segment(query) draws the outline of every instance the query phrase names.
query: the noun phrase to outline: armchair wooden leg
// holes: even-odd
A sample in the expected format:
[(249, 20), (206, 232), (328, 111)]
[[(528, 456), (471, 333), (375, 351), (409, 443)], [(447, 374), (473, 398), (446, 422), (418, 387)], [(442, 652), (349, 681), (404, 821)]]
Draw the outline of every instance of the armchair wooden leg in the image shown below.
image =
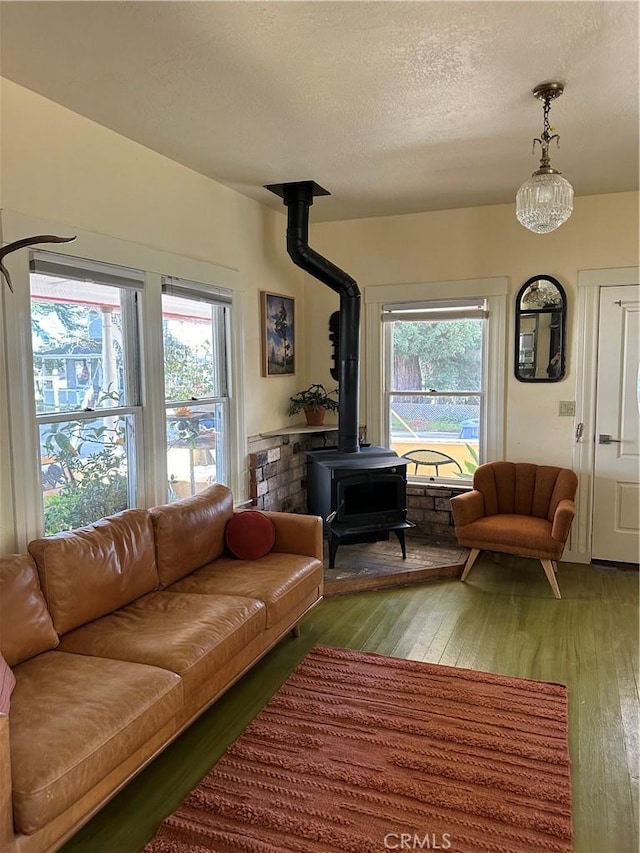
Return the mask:
[(480, 549), (472, 549), (467, 560), (461, 577), (461, 581), (465, 581), (480, 552)]
[(556, 561), (552, 561), (552, 565), (554, 573), (557, 573), (558, 570), (557, 563)]
[(545, 572), (547, 578), (557, 599), (561, 599), (561, 596), (556, 577), (555, 577), (553, 561), (546, 559), (541, 559), (541, 563)]
[(300, 626), (301, 625), (297, 624), (291, 629), (291, 634), (292, 638), (299, 638), (301, 633)]

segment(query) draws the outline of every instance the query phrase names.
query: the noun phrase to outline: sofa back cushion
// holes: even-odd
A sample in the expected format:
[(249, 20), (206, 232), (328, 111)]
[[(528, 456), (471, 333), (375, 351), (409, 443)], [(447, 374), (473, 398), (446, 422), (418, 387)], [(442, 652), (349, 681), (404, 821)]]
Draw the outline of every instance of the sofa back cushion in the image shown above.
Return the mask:
[(473, 482), (474, 488), (482, 492), (484, 497), (485, 515), (505, 514), (527, 515), (551, 520), (559, 501), (564, 498), (574, 499), (577, 486), (577, 476), (570, 470), (552, 466), (546, 466), (527, 463), (495, 462), (480, 466), (475, 472)]
[(59, 638), (55, 630), (42, 593), (35, 564), (30, 556), (17, 554), (0, 558), (0, 651), (9, 666), (13, 666), (40, 653), (55, 648), (59, 642)]
[(93, 525), (35, 540), (29, 544), (29, 551), (36, 562), (42, 588), (57, 632), (62, 634), (119, 608), (158, 587), (159, 581), (155, 561), (155, 553), (151, 520), (146, 510), (132, 509), (98, 521)]
[(233, 500), (231, 490), (221, 484), (216, 484), (191, 497), (153, 508), (150, 512), (155, 532), (157, 566), (161, 584), (166, 586), (182, 578), (194, 570), (214, 560), (222, 554), (224, 549), (226, 525), (233, 515)]

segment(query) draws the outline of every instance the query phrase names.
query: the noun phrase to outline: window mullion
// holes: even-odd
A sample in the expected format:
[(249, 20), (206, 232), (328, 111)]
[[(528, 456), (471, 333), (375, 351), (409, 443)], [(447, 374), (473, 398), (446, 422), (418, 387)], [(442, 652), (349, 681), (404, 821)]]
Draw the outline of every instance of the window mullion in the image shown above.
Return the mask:
[(139, 484), (140, 492), (143, 497), (143, 505), (152, 506), (167, 502), (167, 479), (164, 379), (162, 308), (162, 278), (161, 274), (146, 272), (145, 277), (145, 286), (142, 297), (141, 343), (144, 411), (142, 427), (144, 432), (144, 440), (139, 459), (144, 461), (144, 483)]
[(122, 314), (123, 354), (125, 361), (125, 398), (131, 405), (139, 405), (141, 401), (141, 392), (140, 329), (139, 316), (140, 294), (133, 290), (122, 292)]
[(179, 407), (184, 407), (205, 405), (218, 403), (222, 404), (226, 404), (229, 398), (225, 396), (210, 396), (208, 397), (191, 398), (168, 400), (165, 401), (165, 408), (169, 409)]
[(214, 333), (213, 337), (214, 343), (214, 349), (213, 358), (215, 375), (215, 386), (220, 397), (229, 397), (229, 379), (228, 360), (229, 338), (228, 334), (230, 309), (226, 306), (221, 308), (214, 308), (213, 314), (214, 320)]
[(383, 415), (384, 420), (382, 437), (385, 445), (390, 447), (391, 439), (391, 396), (393, 392), (390, 390), (392, 383), (393, 369), (392, 369), (394, 353), (393, 352), (393, 324), (383, 324), (383, 350), (384, 354), (383, 367), (383, 385), (385, 392)]
[(4, 333), (10, 403), (9, 407), (11, 472), (14, 512), (14, 531), (15, 543), (8, 550), (25, 550), (29, 541), (43, 532), (40, 504), (39, 454), (38, 431), (35, 419), (35, 397), (32, 371), (33, 357), (30, 317), (29, 253), (18, 252), (7, 257), (7, 264), (11, 271), (14, 288), (13, 299), (7, 299), (4, 290), (5, 324)]
[(431, 391), (409, 390), (396, 390), (392, 389), (388, 393), (398, 396), (412, 397), (421, 396), (427, 398), (435, 398), (445, 396), (457, 397), (480, 396), (482, 393), (482, 389), (457, 391), (443, 390)]
[(142, 410), (142, 406), (125, 406), (121, 407), (106, 407), (94, 409), (71, 410), (60, 413), (41, 413), (36, 415), (36, 424), (45, 424), (62, 423), (74, 420), (92, 420), (122, 416), (127, 415), (139, 415)]

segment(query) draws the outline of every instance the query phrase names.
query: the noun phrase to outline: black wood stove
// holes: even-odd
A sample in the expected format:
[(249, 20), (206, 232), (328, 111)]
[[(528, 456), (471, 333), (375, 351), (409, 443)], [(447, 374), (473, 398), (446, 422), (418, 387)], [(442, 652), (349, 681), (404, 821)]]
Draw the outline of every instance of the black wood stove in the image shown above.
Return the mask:
[(338, 447), (310, 452), (307, 483), (309, 512), (323, 517), (329, 540), (330, 567), (334, 566), (336, 551), (340, 544), (386, 540), (392, 530), (397, 536), (406, 559), (405, 530), (415, 525), (406, 519), (406, 461), (389, 448), (360, 446), (358, 439), (360, 321), (360, 292), (355, 280), (308, 245), (309, 210), (315, 196), (329, 195), (327, 191), (311, 180), (265, 186), (282, 198), (288, 210), (287, 237), (287, 250), (294, 263), (335, 291), (340, 295), (338, 362), (339, 370), (339, 400)]
[(388, 540), (390, 531), (395, 533), (401, 545), (403, 559), (406, 559), (405, 530), (414, 526), (407, 518), (406, 495), (406, 461), (389, 449), (380, 447), (362, 447), (357, 455), (340, 453), (337, 449), (326, 449), (309, 452), (307, 487), (309, 513), (322, 516), (329, 542), (329, 567), (334, 568), (338, 545)]

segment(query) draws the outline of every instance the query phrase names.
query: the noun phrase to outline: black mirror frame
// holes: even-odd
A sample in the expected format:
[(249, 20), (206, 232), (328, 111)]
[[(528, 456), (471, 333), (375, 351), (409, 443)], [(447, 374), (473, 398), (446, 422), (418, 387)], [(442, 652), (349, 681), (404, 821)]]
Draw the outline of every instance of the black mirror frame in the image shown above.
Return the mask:
[[(560, 381), (565, 378), (566, 358), (566, 326), (567, 302), (565, 290), (557, 279), (547, 274), (538, 274), (528, 279), (518, 291), (515, 304), (515, 336), (514, 359), (514, 374), (517, 381), (528, 383), (551, 383)], [(520, 320), (521, 312), (520, 307), (521, 300), (524, 294), (533, 283), (541, 280), (548, 281), (557, 288), (562, 298), (561, 306), (558, 310), (561, 314), (560, 338), (561, 342), (560, 351), (560, 370), (557, 376), (544, 378), (522, 377), (519, 373), (520, 331)]]

